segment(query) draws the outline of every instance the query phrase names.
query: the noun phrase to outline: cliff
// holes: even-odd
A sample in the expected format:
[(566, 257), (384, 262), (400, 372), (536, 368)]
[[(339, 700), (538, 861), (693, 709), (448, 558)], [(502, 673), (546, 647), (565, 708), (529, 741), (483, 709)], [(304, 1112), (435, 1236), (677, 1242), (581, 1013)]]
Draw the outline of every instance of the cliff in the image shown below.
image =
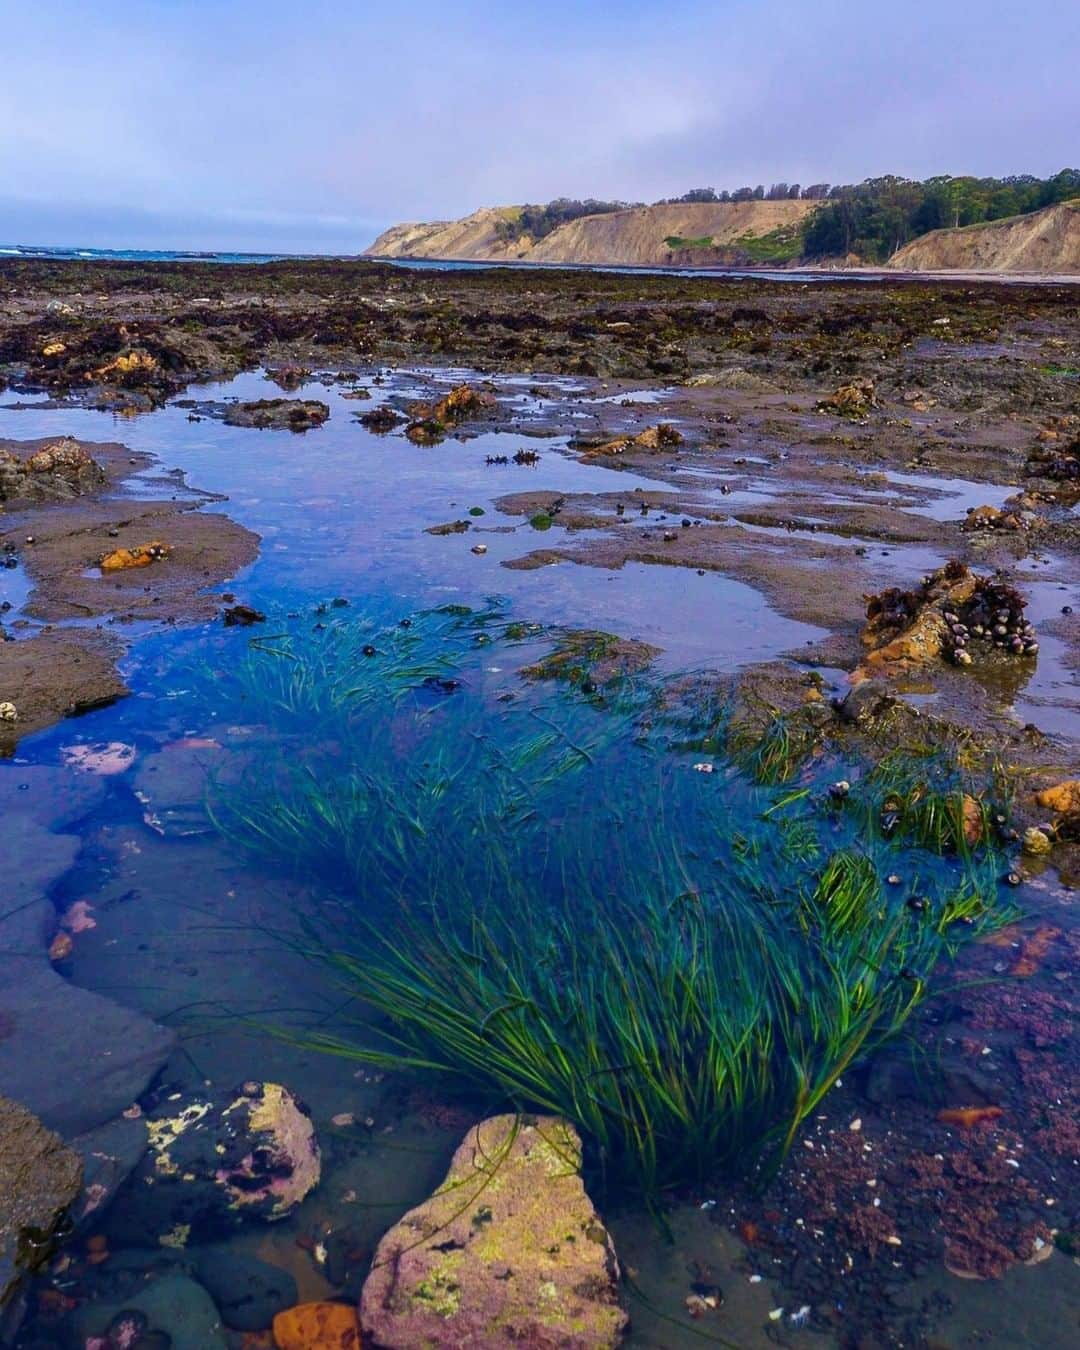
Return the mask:
[(911, 271), (945, 271), (949, 270), (1059, 274), (1080, 274), (1080, 203), (1080, 199), (1058, 204), (1036, 212), (956, 229), (941, 229), (917, 238), (894, 254), (887, 265), (891, 269)]
[(657, 266), (715, 262), (747, 238), (756, 239), (779, 230), (792, 229), (819, 204), (806, 200), (655, 205), (584, 217), (565, 223), (537, 242), (525, 236), (506, 242), (495, 232), (499, 221), (514, 221), (519, 207), (484, 208), (458, 221), (398, 225), (384, 232), (365, 253), (370, 256), (451, 260), (524, 261), (564, 264)]

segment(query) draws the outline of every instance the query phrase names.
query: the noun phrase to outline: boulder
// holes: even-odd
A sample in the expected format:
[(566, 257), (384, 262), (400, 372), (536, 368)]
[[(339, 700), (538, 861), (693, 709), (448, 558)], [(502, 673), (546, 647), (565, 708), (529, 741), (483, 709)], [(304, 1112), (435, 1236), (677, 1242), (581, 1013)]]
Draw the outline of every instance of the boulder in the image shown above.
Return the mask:
[(320, 1181), (320, 1149), (308, 1111), (286, 1088), (274, 1083), (248, 1082), (235, 1091), (174, 1096), (147, 1118), (150, 1149), (133, 1173), (133, 1182), (117, 1197), (114, 1219), (133, 1241), (181, 1248), (191, 1241), (212, 1241), (249, 1218), (273, 1221), (288, 1216)]
[(69, 1209), (79, 1193), (82, 1180), (82, 1160), (26, 1108), (0, 1096), (0, 1341), (16, 1321), (19, 1288), (24, 1276), (49, 1259)]
[(528, 1346), (533, 1350), (591, 1350), (618, 1345), (629, 1320), (617, 1300), (618, 1267), (613, 1245), (584, 1188), (581, 1173), (581, 1140), (572, 1126), (559, 1118), (501, 1115), (473, 1127), (454, 1155), (447, 1178), (428, 1201), (409, 1212), (380, 1242), (361, 1298), (361, 1323), (365, 1336), (383, 1350), (504, 1350)]
[[(227, 1344), (218, 1312), (209, 1294), (198, 1282), (179, 1274), (166, 1274), (157, 1278), (120, 1305), (105, 1302), (88, 1304), (76, 1314), (76, 1328), (82, 1342), (106, 1350), (126, 1344), (138, 1347), (147, 1333), (162, 1333), (171, 1339), (157, 1343), (170, 1346), (170, 1350), (226, 1350)], [(139, 1339), (122, 1340), (125, 1323), (141, 1333)]]

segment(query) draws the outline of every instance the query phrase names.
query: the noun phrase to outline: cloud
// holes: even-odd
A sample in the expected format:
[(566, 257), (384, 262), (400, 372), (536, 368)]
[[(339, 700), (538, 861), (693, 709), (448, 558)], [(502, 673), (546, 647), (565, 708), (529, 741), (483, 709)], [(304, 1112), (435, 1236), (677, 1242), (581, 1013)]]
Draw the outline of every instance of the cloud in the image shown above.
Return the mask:
[(1072, 67), (1080, 41), (1080, 10), (1035, 0), (1023, 10), (996, 0), (915, 0), (887, 12), (849, 1), (687, 0), (670, 12), (630, 0), (493, 9), (468, 0), (454, 7), (417, 0), (405, 10), (311, 0), (304, 8), (278, 0), (156, 0), (105, 8), (59, 0), (51, 6), (25, 6), (5, 21), (5, 79), (0, 91), (0, 236), (62, 227), (65, 239), (88, 238), (86, 229), (116, 230), (111, 243), (161, 242), (171, 225), (191, 246), (314, 247), (355, 251), (384, 222), (460, 214), (478, 205), (570, 194), (650, 199), (696, 186), (785, 181), (850, 181), (883, 172), (1049, 173), (1075, 159), (1080, 87)]

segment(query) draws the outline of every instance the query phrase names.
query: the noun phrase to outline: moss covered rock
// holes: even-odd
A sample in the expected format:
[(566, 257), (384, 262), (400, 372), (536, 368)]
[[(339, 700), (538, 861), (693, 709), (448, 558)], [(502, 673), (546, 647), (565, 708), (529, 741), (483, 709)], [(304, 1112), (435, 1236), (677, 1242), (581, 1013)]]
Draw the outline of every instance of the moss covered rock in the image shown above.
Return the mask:
[(581, 1176), (581, 1141), (574, 1128), (560, 1118), (501, 1115), (473, 1127), (454, 1155), (447, 1178), (428, 1201), (408, 1213), (380, 1242), (361, 1300), (361, 1321), (366, 1337), (383, 1350), (438, 1350), (529, 1346), (533, 1350), (592, 1350), (619, 1345), (628, 1319), (617, 1298), (618, 1266), (611, 1240), (585, 1191)]

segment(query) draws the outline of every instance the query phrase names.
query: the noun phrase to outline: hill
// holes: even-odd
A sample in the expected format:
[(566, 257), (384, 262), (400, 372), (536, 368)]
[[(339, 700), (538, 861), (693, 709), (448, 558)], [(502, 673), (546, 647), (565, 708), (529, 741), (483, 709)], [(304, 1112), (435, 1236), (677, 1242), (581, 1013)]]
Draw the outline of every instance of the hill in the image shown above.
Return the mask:
[(1080, 273), (1080, 199), (1059, 203), (1031, 213), (952, 229), (938, 229), (915, 239), (895, 253), (887, 264), (890, 269), (913, 271), (958, 270), (1060, 274)]
[[(696, 262), (788, 260), (796, 243), (800, 224), (820, 203), (809, 200), (757, 200), (740, 202), (668, 203), (584, 216), (564, 223), (537, 241), (525, 235), (507, 239), (508, 227), (521, 212), (518, 207), (484, 208), (458, 221), (398, 225), (386, 231), (366, 250), (368, 256), (422, 258), (448, 260), (522, 261), (569, 264), (647, 266), (686, 265)], [(769, 238), (771, 244), (747, 250), (747, 242)]]

